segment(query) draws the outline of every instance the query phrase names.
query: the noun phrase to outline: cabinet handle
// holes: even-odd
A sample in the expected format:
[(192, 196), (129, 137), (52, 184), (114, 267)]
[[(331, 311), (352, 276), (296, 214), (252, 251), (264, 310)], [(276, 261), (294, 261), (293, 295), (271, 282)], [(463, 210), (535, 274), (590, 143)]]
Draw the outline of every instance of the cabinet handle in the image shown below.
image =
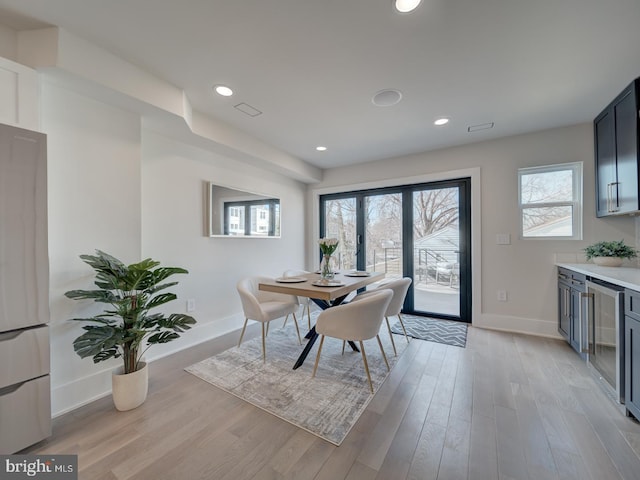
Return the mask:
[(5, 333), (0, 334), (0, 342), (13, 340), (23, 333), (22, 329), (17, 331), (12, 331)]
[[(619, 209), (618, 186), (621, 182), (612, 182), (607, 184), (607, 210), (612, 213), (618, 211)], [(613, 196), (613, 189), (614, 185), (616, 187), (616, 191), (615, 202)]]
[[(581, 296), (579, 317), (580, 327), (580, 349), (582, 353), (591, 353), (589, 346), (590, 337), (589, 333), (589, 324), (590, 314), (589, 316), (590, 309), (594, 295), (591, 293), (580, 293), (580, 298)], [(583, 304), (586, 300), (586, 308), (583, 308)]]

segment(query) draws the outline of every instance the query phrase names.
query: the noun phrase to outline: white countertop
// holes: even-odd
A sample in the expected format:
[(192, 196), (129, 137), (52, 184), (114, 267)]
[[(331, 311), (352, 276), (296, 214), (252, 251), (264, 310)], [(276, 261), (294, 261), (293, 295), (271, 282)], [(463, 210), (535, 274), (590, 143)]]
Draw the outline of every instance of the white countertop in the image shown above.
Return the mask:
[(640, 291), (640, 268), (626, 267), (604, 267), (589, 263), (556, 263), (557, 267), (562, 267), (580, 273), (627, 288)]

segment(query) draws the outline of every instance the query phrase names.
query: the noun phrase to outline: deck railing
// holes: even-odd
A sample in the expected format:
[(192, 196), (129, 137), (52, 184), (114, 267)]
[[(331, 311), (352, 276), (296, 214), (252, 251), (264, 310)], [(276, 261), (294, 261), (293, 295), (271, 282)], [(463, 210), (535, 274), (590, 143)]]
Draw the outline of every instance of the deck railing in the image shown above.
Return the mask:
[[(431, 249), (422, 247), (414, 249), (413, 255), (414, 265), (414, 282), (419, 283), (429, 283), (443, 280), (453, 285), (457, 280), (457, 271), (459, 252), (455, 250), (437, 249)], [(390, 278), (397, 278), (403, 275), (402, 247), (390, 247), (374, 250), (367, 255), (366, 269), (383, 272)], [(351, 270), (356, 268), (355, 249), (340, 250), (337, 258), (339, 270)]]

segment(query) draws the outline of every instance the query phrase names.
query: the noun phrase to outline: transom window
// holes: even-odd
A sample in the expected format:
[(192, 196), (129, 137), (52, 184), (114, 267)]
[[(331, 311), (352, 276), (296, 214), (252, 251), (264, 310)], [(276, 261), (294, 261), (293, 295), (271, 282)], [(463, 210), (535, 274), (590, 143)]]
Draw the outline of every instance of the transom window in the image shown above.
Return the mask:
[(522, 238), (536, 238), (569, 239), (578, 240), (582, 239), (582, 162), (535, 167), (518, 169), (519, 199), (521, 229), (520, 233)]

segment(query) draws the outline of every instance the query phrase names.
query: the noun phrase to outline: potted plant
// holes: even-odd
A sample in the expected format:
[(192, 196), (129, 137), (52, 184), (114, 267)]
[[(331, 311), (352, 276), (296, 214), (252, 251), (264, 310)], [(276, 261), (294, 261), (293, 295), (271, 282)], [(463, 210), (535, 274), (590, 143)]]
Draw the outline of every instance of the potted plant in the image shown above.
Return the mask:
[(93, 357), (94, 363), (122, 357), (124, 366), (112, 375), (113, 398), (117, 410), (129, 410), (142, 404), (146, 398), (148, 382), (147, 364), (141, 360), (143, 354), (151, 345), (166, 343), (178, 338), (182, 332), (189, 329), (197, 322), (193, 317), (183, 314), (150, 313), (151, 310), (177, 298), (175, 294), (163, 291), (179, 282), (164, 282), (167, 278), (175, 274), (187, 274), (187, 270), (175, 267), (159, 267), (160, 263), (149, 258), (127, 266), (116, 258), (100, 250), (96, 250), (96, 255), (80, 255), (81, 259), (96, 271), (95, 285), (99, 288), (92, 290), (72, 290), (64, 293), (70, 299), (89, 299), (109, 305), (102, 313), (90, 318), (74, 318), (73, 321), (88, 322), (92, 324), (83, 326), (85, 332), (73, 341), (74, 351), (82, 358)]
[(623, 240), (619, 241), (604, 241), (596, 243), (585, 248), (584, 250), (587, 260), (591, 260), (598, 265), (607, 266), (621, 266), (623, 259), (635, 258), (637, 254), (636, 250), (625, 244)]

